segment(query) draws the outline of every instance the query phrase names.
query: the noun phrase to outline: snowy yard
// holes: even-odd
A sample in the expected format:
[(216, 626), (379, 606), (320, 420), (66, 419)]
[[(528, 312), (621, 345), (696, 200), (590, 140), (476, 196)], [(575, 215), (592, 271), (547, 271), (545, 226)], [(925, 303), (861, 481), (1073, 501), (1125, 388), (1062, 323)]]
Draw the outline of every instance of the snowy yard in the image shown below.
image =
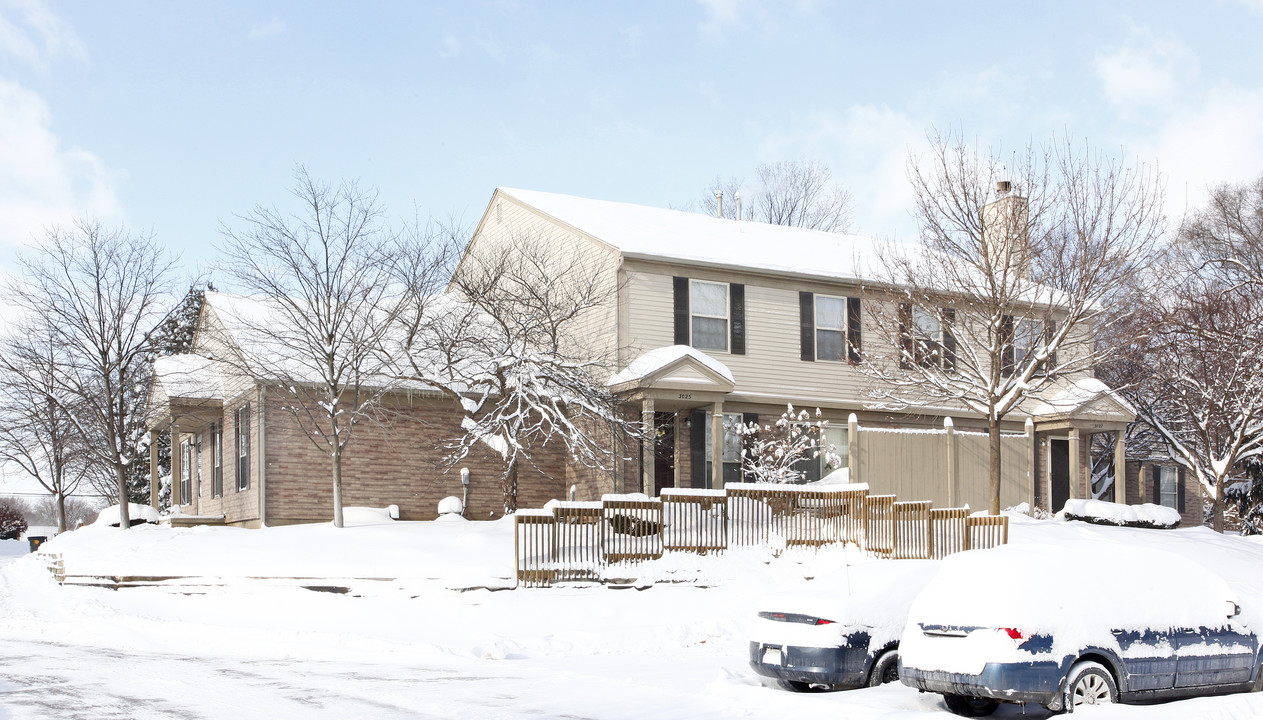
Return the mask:
[[(757, 678), (747, 667), (747, 625), (753, 600), (768, 590), (790, 588), (825, 566), (867, 560), (837, 550), (795, 559), (752, 550), (705, 561), (707, 586), (659, 585), (644, 590), (577, 587), (524, 590), (454, 590), (450, 587), (503, 586), (512, 566), (512, 526), (508, 523), (391, 523), (365, 515), (353, 527), (305, 526), (264, 530), (139, 528), (130, 533), (90, 528), (58, 538), (45, 547), (64, 555), (68, 573), (220, 576), (223, 584), (198, 589), (58, 587), (24, 542), (0, 541), (0, 718), (462, 717), (687, 718), (712, 717), (880, 718), (949, 717), (938, 697), (900, 686), (797, 696)], [(1201, 530), (1136, 530), (1014, 518), (1011, 541), (1065, 544), (1069, 548), (1064, 566), (1049, 569), (1049, 582), (1085, 582), (1127, 558), (1129, 547), (1156, 547), (1185, 554), (1221, 574), (1239, 593), (1245, 614), (1263, 618), (1263, 543)], [(1263, 716), (1263, 693), (1191, 700), (1156, 706), (1088, 708), (1089, 718), (1249, 718)], [(245, 578), (277, 575), (329, 578), (352, 589), (345, 595)], [(1077, 556), (1087, 542), (1100, 550), (1096, 557)], [(1018, 707), (1006, 707), (996, 717), (1022, 716)]]

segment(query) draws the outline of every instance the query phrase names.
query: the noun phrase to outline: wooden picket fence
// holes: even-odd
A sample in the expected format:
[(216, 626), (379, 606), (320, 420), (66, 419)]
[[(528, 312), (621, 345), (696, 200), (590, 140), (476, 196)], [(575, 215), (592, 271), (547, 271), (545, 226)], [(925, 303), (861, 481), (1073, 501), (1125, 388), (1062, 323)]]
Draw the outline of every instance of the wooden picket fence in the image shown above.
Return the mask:
[(967, 508), (934, 509), (929, 501), (899, 502), (894, 495), (870, 495), (863, 486), (812, 487), (757, 484), (730, 484), (723, 490), (668, 489), (657, 499), (634, 499), (623, 496), (607, 496), (600, 502), (554, 502), (545, 510), (519, 510), (515, 516), (515, 563), (517, 584), (537, 588), (565, 581), (601, 581), (608, 566), (659, 559), (667, 552), (715, 554), (732, 547), (782, 543), (786, 546), (818, 547), (850, 542), (879, 557), (898, 559), (941, 558), (951, 553), (1006, 544), (1008, 540), (1007, 516), (971, 516)]

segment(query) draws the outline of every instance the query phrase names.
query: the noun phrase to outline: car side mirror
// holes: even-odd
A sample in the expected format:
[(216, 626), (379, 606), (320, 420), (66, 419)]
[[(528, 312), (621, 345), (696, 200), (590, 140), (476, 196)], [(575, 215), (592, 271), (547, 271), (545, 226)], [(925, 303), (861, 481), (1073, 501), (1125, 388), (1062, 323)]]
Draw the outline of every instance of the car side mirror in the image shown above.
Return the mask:
[(1226, 615), (1230, 618), (1238, 616), (1240, 614), (1241, 610), (1240, 606), (1235, 602), (1228, 599), (1225, 603)]

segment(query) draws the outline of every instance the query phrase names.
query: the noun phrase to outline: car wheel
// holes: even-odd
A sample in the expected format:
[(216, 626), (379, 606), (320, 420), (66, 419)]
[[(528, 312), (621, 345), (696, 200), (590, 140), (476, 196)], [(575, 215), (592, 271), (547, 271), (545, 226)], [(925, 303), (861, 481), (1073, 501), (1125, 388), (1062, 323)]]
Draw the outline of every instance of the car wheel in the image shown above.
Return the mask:
[(868, 687), (873, 687), (888, 683), (895, 682), (899, 680), (897, 651), (892, 649), (881, 654), (873, 663), (868, 682)]
[(820, 692), (824, 692), (832, 690), (832, 686), (824, 684), (781, 679), (777, 681), (779, 686), (787, 690), (804, 693)]
[(997, 708), (999, 704), (996, 700), (988, 698), (978, 698), (959, 695), (947, 694), (944, 699), (948, 709), (954, 714), (966, 717), (984, 717), (992, 714)]
[(1082, 661), (1071, 667), (1065, 687), (1065, 695), (1062, 707), (1068, 712), (1073, 712), (1077, 706), (1108, 704), (1117, 702), (1117, 688), (1114, 680), (1108, 669), (1098, 662)]

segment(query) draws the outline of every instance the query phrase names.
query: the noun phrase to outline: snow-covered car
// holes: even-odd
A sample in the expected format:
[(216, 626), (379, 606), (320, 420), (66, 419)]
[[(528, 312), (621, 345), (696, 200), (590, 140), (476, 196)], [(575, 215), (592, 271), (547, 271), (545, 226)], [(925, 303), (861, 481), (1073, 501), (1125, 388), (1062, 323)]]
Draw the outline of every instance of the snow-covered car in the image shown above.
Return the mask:
[(752, 627), (752, 639), (749, 646), (750, 665), (757, 674), (776, 679), (783, 688), (798, 691), (842, 689), (877, 685), (898, 680), (898, 642), (912, 601), (938, 569), (939, 561), (919, 560), (892, 560), (863, 563), (818, 577), (796, 593), (784, 593), (763, 598)]
[(918, 690), (942, 693), (949, 710), (971, 718), (988, 715), (1002, 702), (1036, 703), (1054, 711), (1072, 711), (1078, 705), (1117, 702), (1144, 702), (1260, 689), (1259, 606), (1242, 609), (1233, 590), (1219, 577), (1182, 556), (1129, 546), (1110, 563), (1082, 566), (1081, 559), (1101, 556), (1100, 544), (1080, 543), (1066, 546), (1012, 545), (951, 555), (912, 606), (901, 642), (900, 680)]

